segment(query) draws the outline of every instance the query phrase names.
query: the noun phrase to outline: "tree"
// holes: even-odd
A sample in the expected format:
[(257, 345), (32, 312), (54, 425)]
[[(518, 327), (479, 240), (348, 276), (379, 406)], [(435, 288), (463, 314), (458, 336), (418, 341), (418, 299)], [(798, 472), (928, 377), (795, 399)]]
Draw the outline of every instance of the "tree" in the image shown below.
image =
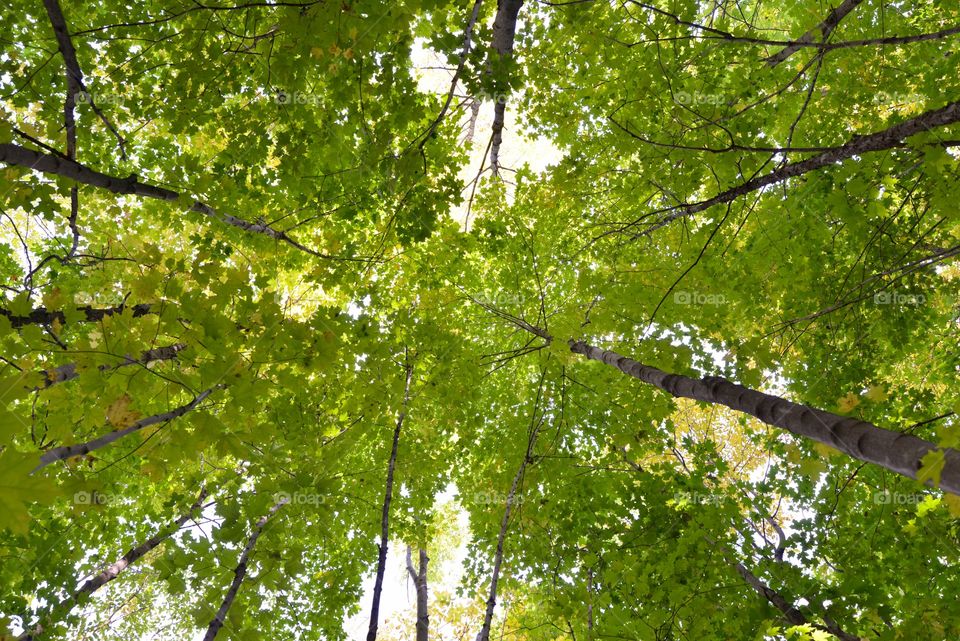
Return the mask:
[[(937, 0), (901, 5), (864, 0), (833, 3), (640, 1), (452, 2), (74, 2), (12, 0), (0, 24), (0, 578), (0, 638), (69, 639), (208, 638), (345, 638), (348, 617), (362, 617), (368, 639), (707, 639), (935, 641), (959, 636), (960, 400), (960, 81), (956, 72), (960, 8)], [(403, 616), (382, 611), (395, 590), (391, 566), (415, 587)]]

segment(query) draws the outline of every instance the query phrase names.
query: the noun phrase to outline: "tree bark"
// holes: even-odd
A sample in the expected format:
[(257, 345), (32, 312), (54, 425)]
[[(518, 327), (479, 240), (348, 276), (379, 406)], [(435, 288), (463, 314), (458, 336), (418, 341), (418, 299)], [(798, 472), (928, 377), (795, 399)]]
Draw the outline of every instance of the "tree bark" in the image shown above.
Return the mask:
[[(27, 315), (16, 315), (8, 309), (0, 308), (0, 315), (5, 316), (15, 330), (31, 324), (50, 325), (56, 321), (63, 325), (68, 324), (63, 311), (55, 310), (47, 310), (44, 306), (31, 310)], [(151, 313), (151, 304), (139, 304), (132, 307), (122, 305), (106, 308), (96, 308), (89, 306), (81, 306), (77, 308), (77, 312), (82, 313), (86, 322), (97, 322), (106, 317), (122, 313), (127, 309), (132, 310), (133, 317), (140, 317)]]
[[(101, 188), (119, 194), (129, 194), (166, 201), (179, 201), (183, 195), (176, 191), (140, 182), (136, 175), (121, 178), (101, 173), (66, 157), (41, 153), (10, 143), (0, 144), (0, 162), (33, 170), (48, 174), (61, 176), (79, 183)], [(215, 210), (204, 202), (197, 200), (190, 200), (187, 205), (188, 210), (214, 219), (247, 232), (259, 234), (290, 245), (316, 257), (332, 259), (365, 261), (362, 259), (346, 259), (320, 253), (303, 245), (291, 237), (285, 232), (277, 230), (264, 223), (255, 223)]]
[(228, 591), (219, 609), (209, 625), (203, 641), (213, 641), (224, 624), (228, 612), (237, 595), (241, 584), (245, 577), (248, 565), (248, 559), (263, 529), (268, 521), (288, 500), (284, 499), (272, 507), (267, 514), (259, 519), (241, 554), (237, 565), (234, 571), (234, 578)]
[(217, 385), (201, 392), (191, 402), (163, 413), (154, 415), (141, 419), (128, 427), (110, 432), (90, 441), (78, 444), (53, 448), (45, 452), (40, 458), (40, 463), (30, 474), (34, 473), (56, 461), (86, 454), (110, 444), (125, 436), (149, 426), (170, 421), (183, 415), (192, 410), (216, 390), (222, 388), (224, 385)]
[(367, 641), (375, 641), (377, 635), (379, 610), (388, 549), (389, 523), (390, 506), (392, 499), (393, 480), (401, 430), (409, 401), (413, 370), (409, 362), (406, 366), (406, 376), (403, 408), (399, 413), (393, 435), (392, 446), (388, 467), (384, 499), (381, 518), (381, 533), (370, 620), (367, 637)]
[[(512, 57), (518, 16), (524, 0), (499, 0), (493, 27), (493, 48), (498, 55), (500, 63)], [(506, 96), (504, 91), (508, 84), (499, 79), (495, 79), (494, 112), (490, 158), (492, 173), (495, 177), (499, 175), (499, 156), (505, 119)]]
[[(701, 380), (681, 375), (670, 374), (609, 351), (603, 350), (581, 341), (569, 341), (571, 351), (618, 369), (628, 375), (658, 388), (674, 396), (725, 406), (751, 415), (767, 424), (832, 447), (858, 460), (878, 465), (915, 480), (923, 457), (938, 448), (931, 443), (911, 435), (887, 430), (855, 418), (842, 416), (753, 390), (718, 377), (708, 377)], [(939, 488), (960, 495), (960, 452), (949, 448), (942, 450), (944, 462)]]
[[(74, 593), (52, 608), (49, 615), (43, 618), (48, 622), (59, 613), (66, 614), (82, 597), (91, 595), (105, 585), (116, 578), (126, 569), (174, 534), (201, 508), (203, 502), (207, 495), (207, 490), (203, 489), (194, 503), (189, 510), (168, 526), (143, 543), (130, 549), (118, 560), (87, 581)], [(43, 632), (43, 623), (41, 622), (31, 630), (18, 637), (18, 641), (33, 641), (41, 636)]]
[(516, 492), (523, 477), (527, 466), (532, 459), (533, 450), (540, 424), (536, 424), (531, 433), (524, 457), (513, 480), (505, 502), (505, 507), (498, 536), (490, 587), (482, 626), (475, 641), (489, 641), (492, 619), (497, 600), (497, 587), (503, 559), (505, 537), (508, 529), (511, 512), (516, 496)]
[(407, 545), (406, 558), (407, 570), (415, 585), (417, 600), (416, 641), (428, 641), (429, 633), (428, 590), (427, 574), (428, 558), (425, 547), (419, 547), (419, 567), (415, 568), (412, 561), (411, 548)]
[(825, 19), (818, 25), (804, 34), (796, 40), (796, 44), (789, 45), (777, 53), (767, 58), (766, 63), (773, 68), (785, 60), (801, 48), (803, 48), (803, 44), (812, 42), (819, 32), (821, 41), (825, 42), (833, 31), (850, 12), (863, 2), (863, 0), (844, 0), (839, 6), (831, 10)]
[[(645, 229), (640, 235), (647, 235), (679, 218), (685, 217), (707, 210), (715, 205), (730, 202), (739, 197), (758, 190), (830, 165), (835, 164), (866, 153), (886, 150), (903, 146), (903, 141), (908, 137), (960, 121), (960, 102), (952, 102), (942, 108), (930, 111), (896, 124), (884, 130), (864, 135), (855, 135), (847, 143), (798, 162), (786, 164), (767, 174), (754, 178), (703, 201), (678, 206)], [(638, 221), (628, 226), (639, 225)]]
[[(808, 618), (781, 594), (769, 586), (756, 576), (742, 563), (736, 562), (734, 566), (745, 582), (753, 588), (772, 605), (782, 613), (786, 621), (795, 626), (809, 624)], [(860, 641), (860, 637), (847, 633), (828, 618), (825, 618), (825, 625), (813, 624), (815, 628), (826, 631), (843, 641)]]
[[(173, 360), (186, 348), (185, 344), (180, 343), (171, 345), (154, 348), (144, 351), (138, 359), (127, 355), (121, 363), (114, 365), (100, 365), (97, 369), (102, 372), (114, 370), (133, 365), (139, 365), (146, 366), (153, 362), (169, 360)], [(39, 372), (45, 377), (42, 386), (31, 389), (37, 390), (46, 388), (56, 384), (71, 380), (79, 376), (76, 363), (68, 363), (49, 370)]]

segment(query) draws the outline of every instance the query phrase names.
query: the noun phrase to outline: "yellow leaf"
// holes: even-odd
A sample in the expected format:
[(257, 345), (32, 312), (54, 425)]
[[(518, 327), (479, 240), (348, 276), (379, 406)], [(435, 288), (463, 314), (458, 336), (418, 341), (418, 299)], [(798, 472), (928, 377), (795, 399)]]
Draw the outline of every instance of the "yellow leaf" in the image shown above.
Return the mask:
[(869, 386), (867, 391), (864, 395), (868, 400), (879, 403), (887, 400), (888, 394), (885, 387), (879, 385)]
[(855, 393), (851, 392), (838, 400), (838, 411), (841, 413), (848, 413), (858, 406), (860, 402), (859, 398)]
[(916, 475), (917, 482), (924, 483), (931, 481), (934, 487), (939, 486), (942, 471), (945, 466), (945, 458), (942, 450), (933, 449), (927, 452), (921, 459), (922, 464)]
[(952, 494), (945, 494), (943, 499), (950, 514), (953, 518), (960, 518), (960, 496)]
[(44, 294), (42, 298), (44, 307), (48, 310), (59, 310), (63, 303), (63, 299), (61, 290), (55, 287)]
[(119, 429), (128, 427), (137, 421), (141, 415), (140, 412), (128, 409), (133, 399), (125, 394), (109, 406), (106, 413), (107, 420), (109, 424)]
[(820, 454), (825, 457), (831, 457), (835, 456), (842, 455), (842, 452), (828, 445), (821, 443), (814, 443), (814, 449)]

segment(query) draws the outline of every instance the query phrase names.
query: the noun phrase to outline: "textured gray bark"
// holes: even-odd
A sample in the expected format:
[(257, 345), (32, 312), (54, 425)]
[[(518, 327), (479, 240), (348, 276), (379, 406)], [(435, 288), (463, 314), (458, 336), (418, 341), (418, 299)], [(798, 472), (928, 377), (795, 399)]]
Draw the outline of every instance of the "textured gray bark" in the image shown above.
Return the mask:
[[(699, 379), (667, 373), (612, 352), (603, 350), (581, 341), (570, 341), (570, 348), (574, 352), (616, 368), (628, 375), (665, 391), (673, 396), (722, 405), (751, 415), (765, 423), (832, 447), (858, 460), (879, 465), (904, 476), (915, 479), (923, 456), (937, 448), (931, 443), (911, 435), (890, 431), (852, 417), (846, 417), (803, 405), (747, 388), (718, 377)], [(949, 448), (942, 451), (945, 460), (939, 488), (960, 495), (960, 452)]]
[(272, 507), (267, 514), (259, 519), (241, 554), (237, 565), (234, 571), (234, 578), (220, 607), (209, 625), (203, 641), (213, 641), (223, 626), (228, 612), (234, 601), (241, 585), (246, 575), (249, 557), (268, 520), (288, 501), (284, 499)]
[(417, 606), (416, 633), (416, 641), (428, 641), (429, 633), (428, 588), (427, 576), (428, 556), (425, 548), (419, 546), (419, 565), (415, 569), (412, 560), (411, 546), (407, 546), (406, 559), (407, 570), (415, 585)]

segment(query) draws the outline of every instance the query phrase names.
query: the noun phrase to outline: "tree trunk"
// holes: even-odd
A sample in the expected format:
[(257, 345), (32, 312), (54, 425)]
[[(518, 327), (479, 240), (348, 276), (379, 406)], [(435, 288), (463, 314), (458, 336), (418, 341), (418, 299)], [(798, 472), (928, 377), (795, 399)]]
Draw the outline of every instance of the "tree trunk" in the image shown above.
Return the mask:
[(411, 547), (407, 546), (406, 559), (407, 570), (415, 585), (417, 600), (416, 641), (429, 641), (428, 587), (427, 577), (428, 557), (425, 547), (419, 547), (419, 567), (415, 568), (412, 562)]
[(506, 498), (505, 507), (498, 536), (490, 587), (483, 623), (480, 631), (476, 637), (476, 641), (489, 641), (492, 619), (497, 600), (497, 588), (503, 557), (505, 538), (513, 505), (515, 501), (517, 490), (525, 472), (526, 467), (531, 460), (534, 446), (539, 428), (538, 423), (531, 433), (526, 451), (523, 459), (512, 482), (509, 492)]
[[(130, 549), (118, 560), (84, 583), (78, 590), (51, 609), (50, 614), (43, 619), (49, 621), (59, 613), (66, 614), (82, 597), (91, 595), (105, 585), (116, 578), (128, 567), (136, 562), (179, 530), (202, 506), (203, 501), (207, 495), (206, 489), (204, 489), (189, 510), (168, 526), (143, 543)], [(27, 632), (20, 636), (18, 641), (33, 641), (41, 635), (43, 631), (42, 621), (32, 630)]]
[[(497, 11), (493, 26), (493, 48), (499, 56), (500, 62), (506, 61), (512, 56), (518, 16), (524, 0), (499, 0)], [(502, 141), (502, 133), (505, 121), (505, 111), (506, 99), (505, 90), (508, 85), (500, 79), (495, 79), (494, 112), (490, 158), (492, 173), (495, 178), (499, 173), (499, 153)]]
[[(911, 435), (890, 431), (852, 417), (846, 417), (796, 403), (741, 386), (719, 377), (708, 377), (700, 380), (681, 375), (670, 374), (609, 351), (603, 350), (581, 341), (570, 341), (570, 348), (574, 352), (616, 368), (628, 375), (665, 391), (673, 396), (722, 405), (751, 415), (765, 423), (830, 446), (862, 461), (876, 464), (904, 476), (915, 479), (923, 457), (937, 448), (931, 443)], [(949, 448), (941, 451), (944, 461), (939, 488), (960, 495), (960, 452)]]
[(413, 369), (409, 362), (406, 367), (406, 377), (403, 408), (399, 414), (393, 436), (391, 454), (389, 459), (381, 521), (381, 533), (370, 620), (367, 637), (367, 641), (375, 641), (377, 634), (379, 609), (388, 548), (390, 506), (392, 498), (393, 479), (401, 430), (406, 413), (406, 408), (409, 400)]
[(266, 523), (288, 500), (284, 499), (272, 507), (267, 514), (260, 518), (240, 556), (238, 563), (234, 571), (234, 578), (228, 591), (219, 609), (209, 625), (203, 641), (213, 641), (224, 624), (228, 611), (236, 597), (247, 570), (248, 559)]

